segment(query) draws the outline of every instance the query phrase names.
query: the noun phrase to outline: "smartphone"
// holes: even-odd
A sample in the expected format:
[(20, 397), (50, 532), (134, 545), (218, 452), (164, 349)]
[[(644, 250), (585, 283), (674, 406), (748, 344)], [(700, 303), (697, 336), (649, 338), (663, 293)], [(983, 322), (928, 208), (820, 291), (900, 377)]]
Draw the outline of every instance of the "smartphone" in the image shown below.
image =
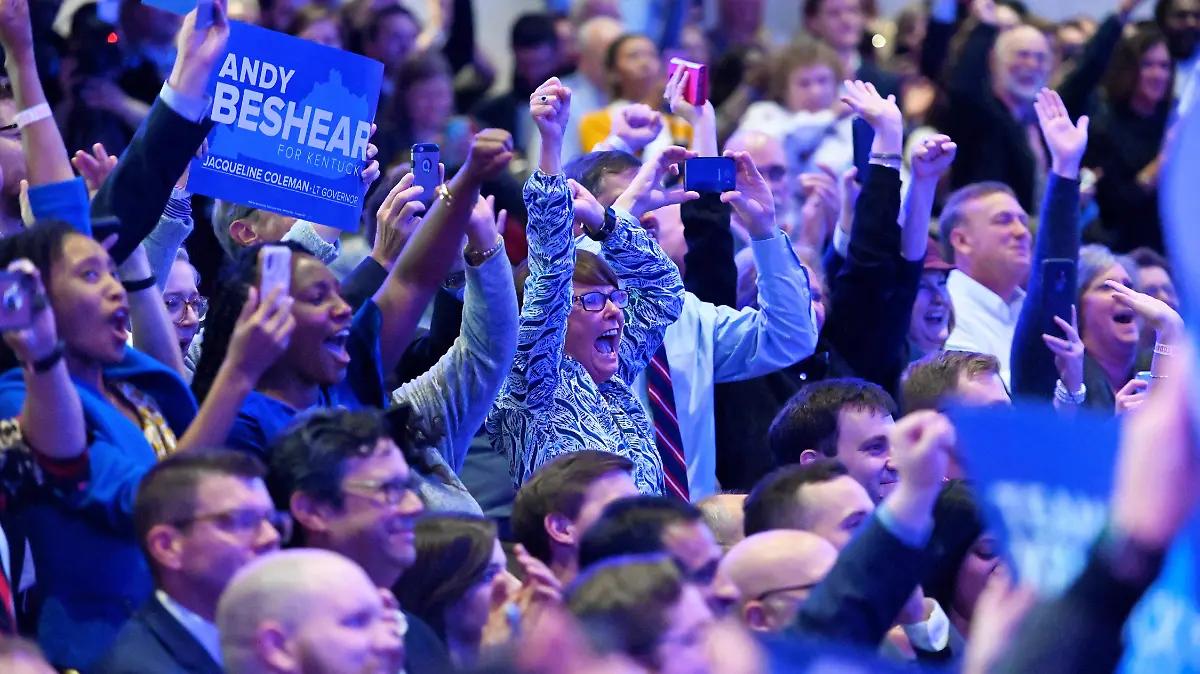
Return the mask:
[(291, 260), (292, 252), (290, 248), (280, 245), (267, 245), (262, 248), (260, 255), (260, 301), (264, 301), (277, 288), (282, 289), (282, 295), (290, 295)]
[(684, 93), (684, 100), (695, 106), (702, 106), (708, 100), (709, 92), (709, 85), (707, 69), (706, 65), (692, 62), (679, 58), (671, 58), (668, 64), (668, 80), (681, 68), (688, 71), (687, 82)]
[(732, 158), (722, 157), (701, 157), (685, 160), (683, 174), (685, 190), (702, 193), (720, 193), (736, 190), (736, 163)]
[(1066, 339), (1066, 335), (1053, 319), (1057, 316), (1070, 323), (1071, 319), (1071, 310), (1076, 301), (1076, 281), (1077, 267), (1074, 261), (1069, 259), (1047, 259), (1042, 262), (1042, 276), (1041, 297), (1036, 300), (1047, 310), (1046, 323), (1043, 327), (1043, 333)]
[(103, 243), (109, 236), (116, 234), (119, 236), (120, 230), (120, 222), (118, 218), (110, 216), (93, 220), (91, 225), (93, 238)]
[(1151, 371), (1140, 371), (1135, 375), (1135, 379), (1143, 381), (1148, 384), (1152, 383), (1153, 376)]
[(436, 197), (436, 191), (440, 182), (440, 147), (435, 143), (422, 143), (411, 146), (411, 169), (414, 176), (414, 185), (424, 188), (419, 199), (428, 207)]
[(3, 271), (0, 275), (0, 331), (8, 331), (24, 329), (31, 326), (37, 309), (35, 305), (35, 288), (32, 276), (23, 273)]
[(866, 180), (867, 168), (870, 162), (870, 156), (874, 138), (874, 131), (870, 124), (861, 118), (855, 118), (852, 123), (853, 163), (857, 170), (857, 181), (861, 184)]
[(199, 0), (197, 6), (196, 10), (195, 29), (202, 29), (210, 27), (213, 23), (213, 0)]

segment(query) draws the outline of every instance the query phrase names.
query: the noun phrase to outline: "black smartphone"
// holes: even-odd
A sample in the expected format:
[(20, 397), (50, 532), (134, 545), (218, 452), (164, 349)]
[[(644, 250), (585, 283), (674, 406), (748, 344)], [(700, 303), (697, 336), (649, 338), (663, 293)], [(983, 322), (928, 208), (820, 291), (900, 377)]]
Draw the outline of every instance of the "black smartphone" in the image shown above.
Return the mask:
[(1047, 259), (1042, 262), (1042, 274), (1041, 297), (1035, 299), (1046, 309), (1046, 323), (1043, 327), (1043, 333), (1066, 339), (1066, 335), (1053, 319), (1057, 316), (1070, 323), (1072, 306), (1076, 303), (1077, 290), (1076, 285), (1077, 266), (1074, 261), (1067, 259)]
[(857, 170), (857, 180), (860, 184), (865, 180), (874, 138), (874, 131), (870, 124), (861, 118), (855, 118), (852, 123), (853, 163)]
[(702, 193), (722, 193), (736, 189), (736, 164), (734, 159), (725, 157), (700, 157), (686, 160), (684, 164), (683, 176), (685, 190)]
[(419, 186), (424, 189), (419, 199), (428, 207), (436, 197), (436, 191), (441, 180), (440, 173), (440, 147), (435, 143), (422, 143), (411, 146), (411, 170), (414, 176), (414, 186)]
[(37, 310), (33, 278), (27, 274), (17, 272), (1, 271), (0, 276), (0, 331), (8, 331), (25, 329), (31, 326)]
[(119, 219), (115, 217), (110, 216), (93, 220), (91, 224), (93, 238), (102, 243), (110, 236), (115, 234), (119, 235), (121, 227)]

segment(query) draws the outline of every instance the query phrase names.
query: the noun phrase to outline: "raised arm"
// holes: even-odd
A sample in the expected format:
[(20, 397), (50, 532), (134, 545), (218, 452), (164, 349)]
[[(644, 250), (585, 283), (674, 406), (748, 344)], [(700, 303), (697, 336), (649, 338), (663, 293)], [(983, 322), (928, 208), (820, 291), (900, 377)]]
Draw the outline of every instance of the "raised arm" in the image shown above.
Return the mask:
[[(79, 457), (87, 445), (87, 436), (81, 401), (69, 374), (57, 333), (54, 314), (50, 307), (44, 306), (36, 313), (33, 325), (28, 329), (4, 332), (3, 339), (25, 366), (24, 375), (26, 394), (21, 411), (21, 424), (27, 444), (39, 453), (56, 460), (67, 460)], [(46, 296), (39, 272), (29, 260), (18, 260), (9, 265), (8, 271), (25, 274), (32, 280), (34, 296), (45, 300)]]
[(394, 392), (392, 397), (395, 402), (410, 402), (424, 420), (440, 420), (445, 436), (440, 443), (439, 450), (456, 475), (461, 471), (469, 445), (488, 413), (506, 375), (510, 372), (517, 341), (518, 308), (511, 270), (502, 247), (495, 244), (506, 220), (505, 211), (494, 217), (492, 202), (481, 197), (472, 216), (468, 246), (475, 251), (486, 251), (488, 255), (473, 255), (466, 270), (467, 282), (461, 333), (450, 350), (431, 369)]
[(119, 268), (119, 276), (126, 289), (129, 304), (133, 339), (135, 348), (158, 361), (181, 377), (186, 377), (186, 370), (171, 319), (167, 311), (144, 247), (140, 245), (135, 251)]
[[(1068, 259), (1078, 264), (1081, 241), (1079, 225), (1079, 169), (1087, 143), (1089, 122), (1087, 117), (1081, 117), (1076, 125), (1072, 123), (1062, 99), (1054, 91), (1044, 90), (1037, 95), (1035, 108), (1051, 157), (1051, 175), (1044, 200), (1035, 246), (1027, 297), (1019, 316), (1012, 347), (1012, 386), (1014, 394), (1048, 400), (1054, 395), (1057, 379), (1061, 378), (1069, 393), (1078, 393), (1083, 387), (1082, 361), (1064, 376), (1057, 372), (1054, 356), (1068, 347), (1063, 340), (1043, 334), (1053, 318), (1039, 302), (1046, 281), (1042, 275), (1042, 264), (1049, 259)], [(1071, 316), (1060, 316), (1066, 322)]]
[(763, 375), (790, 365), (812, 354), (818, 340), (812, 315), (810, 291), (806, 275), (786, 235), (777, 226), (770, 188), (748, 154), (726, 152), (737, 163), (737, 190), (723, 195), (722, 200), (731, 204), (740, 222), (745, 223), (757, 268), (758, 308), (739, 312), (723, 307), (717, 309), (714, 346), (714, 378), (717, 383), (741, 380)]
[(409, 241), (387, 280), (374, 297), (382, 316), (380, 339), (381, 368), (385, 372), (392, 372), (411, 340), (413, 331), (435, 294), (442, 285), (456, 257), (462, 255), (462, 242), (482, 184), (506, 168), (513, 157), (512, 138), (508, 133), (498, 129), (486, 129), (475, 136), (465, 165), (448, 185), (440, 188), (436, 201)]
[(716, 113), (712, 103), (708, 101), (698, 107), (683, 99), (690, 75), (687, 69), (679, 67), (666, 85), (665, 96), (673, 113), (686, 121), (693, 129), (691, 148), (698, 156), (705, 157), (718, 156), (718, 146)]
[[(854, 107), (875, 129), (871, 160), (863, 180), (862, 191), (857, 203), (845, 262), (830, 282), (828, 319), (824, 328), (826, 336), (859, 376), (894, 392), (904, 365), (903, 345), (922, 267), (921, 263), (908, 260), (902, 255), (903, 231), (899, 226), (900, 196), (899, 156), (902, 146), (902, 117), (893, 97), (882, 99), (870, 83), (847, 83), (848, 96), (842, 99)], [(859, 321), (869, 316), (870, 329), (864, 329)]]
[(1132, 13), (1143, 0), (1122, 0), (1116, 12), (1104, 21), (1088, 41), (1082, 53), (1072, 69), (1064, 76), (1056, 88), (1063, 100), (1070, 115), (1077, 116), (1090, 112), (1095, 94), (1109, 68), (1114, 53), (1123, 36), (1125, 28), (1130, 23)]

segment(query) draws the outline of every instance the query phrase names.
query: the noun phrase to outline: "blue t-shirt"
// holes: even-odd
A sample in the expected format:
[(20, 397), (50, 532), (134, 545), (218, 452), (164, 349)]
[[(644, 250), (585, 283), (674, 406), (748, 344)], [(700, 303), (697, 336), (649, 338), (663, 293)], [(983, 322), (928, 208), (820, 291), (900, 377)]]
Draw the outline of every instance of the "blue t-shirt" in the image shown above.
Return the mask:
[[(355, 315), (346, 348), (351, 358), (344, 379), (333, 386), (321, 388), (318, 402), (314, 407), (325, 408), (340, 407), (353, 410), (369, 407), (384, 408), (386, 404), (379, 346), (382, 315), (374, 301), (368, 300)], [(243, 404), (226, 443), (227, 447), (251, 452), (264, 461), (268, 461), (267, 451), (270, 444), (292, 421), (302, 411), (258, 392), (250, 392)]]

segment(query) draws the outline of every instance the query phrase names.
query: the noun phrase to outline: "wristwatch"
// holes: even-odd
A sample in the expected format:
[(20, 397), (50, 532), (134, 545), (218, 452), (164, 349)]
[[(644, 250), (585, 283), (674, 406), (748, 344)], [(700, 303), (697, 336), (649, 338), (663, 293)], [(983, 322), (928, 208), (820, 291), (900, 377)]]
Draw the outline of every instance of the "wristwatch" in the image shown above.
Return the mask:
[(598, 230), (593, 230), (585, 224), (584, 229), (589, 238), (599, 242), (602, 242), (609, 238), (616, 228), (618, 221), (618, 216), (612, 207), (606, 207), (602, 227)]
[(466, 277), (465, 272), (460, 271), (458, 272), (453, 272), (446, 277), (443, 283), (444, 288), (451, 291), (457, 291), (463, 289), (466, 284)]

